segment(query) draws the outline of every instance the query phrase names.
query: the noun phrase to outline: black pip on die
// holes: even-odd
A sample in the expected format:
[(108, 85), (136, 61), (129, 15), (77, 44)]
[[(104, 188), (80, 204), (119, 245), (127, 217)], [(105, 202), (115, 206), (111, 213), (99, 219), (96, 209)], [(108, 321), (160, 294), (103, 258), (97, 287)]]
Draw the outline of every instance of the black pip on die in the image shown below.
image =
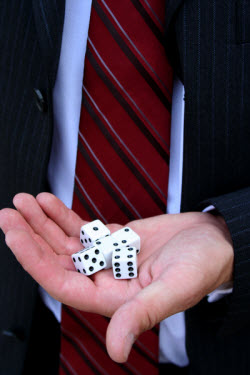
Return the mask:
[(129, 279), (136, 278), (137, 276), (137, 251), (136, 247), (124, 247), (120, 249), (116, 249), (113, 253), (112, 260), (112, 265), (114, 277), (116, 279)]
[(117, 231), (112, 234), (113, 239), (117, 240), (117, 242), (121, 243), (121, 246), (127, 246), (134, 247), (136, 248), (136, 252), (139, 253), (140, 251), (140, 237), (130, 228), (128, 226)]
[(106, 266), (105, 269), (109, 269), (112, 268), (112, 255), (114, 250), (122, 246), (120, 242), (113, 238), (112, 234), (111, 236), (105, 237), (98, 240), (93, 243), (93, 246), (97, 248), (101, 251), (104, 256), (106, 262)]
[(104, 256), (101, 251), (97, 248), (96, 247), (92, 247), (87, 250), (83, 250), (79, 252), (74, 254), (71, 256), (77, 271), (88, 276), (89, 276), (105, 268), (106, 266), (106, 262)]
[(103, 269), (113, 268), (114, 277), (117, 279), (129, 279), (137, 277), (137, 254), (140, 250), (140, 238), (131, 228), (127, 227), (121, 229), (115, 232), (111, 235), (109, 230), (100, 220), (96, 220), (81, 227), (80, 234), (80, 242), (85, 248), (71, 256), (77, 271), (88, 276), (89, 276)]
[(82, 245), (86, 248), (93, 246), (93, 242), (106, 236), (110, 236), (110, 232), (108, 228), (99, 220), (95, 220), (95, 221), (88, 223), (81, 227), (80, 234), (80, 241)]

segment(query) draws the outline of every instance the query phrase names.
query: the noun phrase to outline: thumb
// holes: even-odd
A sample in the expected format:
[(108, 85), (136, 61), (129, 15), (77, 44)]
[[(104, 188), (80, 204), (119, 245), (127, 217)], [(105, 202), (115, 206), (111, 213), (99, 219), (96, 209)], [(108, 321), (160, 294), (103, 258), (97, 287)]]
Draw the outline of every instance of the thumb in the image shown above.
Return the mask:
[(107, 350), (110, 356), (114, 361), (122, 363), (126, 361), (131, 350), (133, 344), (139, 335), (145, 331), (150, 329), (167, 317), (177, 312), (175, 306), (180, 306), (174, 292), (171, 292), (171, 289), (166, 287), (166, 285), (163, 281), (158, 279), (142, 290), (134, 297), (129, 301), (121, 306), (114, 314), (107, 329), (106, 340)]

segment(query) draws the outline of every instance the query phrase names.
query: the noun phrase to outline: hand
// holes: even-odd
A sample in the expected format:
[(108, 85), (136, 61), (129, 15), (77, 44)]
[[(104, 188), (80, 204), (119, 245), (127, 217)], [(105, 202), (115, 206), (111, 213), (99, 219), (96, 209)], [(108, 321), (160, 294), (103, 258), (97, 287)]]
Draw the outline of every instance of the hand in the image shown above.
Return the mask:
[[(128, 225), (140, 235), (142, 244), (140, 253), (138, 256), (139, 278), (130, 280), (114, 280), (111, 270), (101, 271), (90, 278), (75, 272), (70, 255), (81, 249), (79, 238), (80, 228), (85, 222), (53, 195), (43, 192), (35, 198), (27, 194), (18, 194), (14, 199), (14, 204), (18, 211), (5, 209), (0, 212), (0, 226), (6, 235), (6, 242), (26, 271), (56, 299), (75, 308), (112, 317), (107, 332), (107, 349), (112, 359), (118, 362), (125, 362), (132, 346), (136, 338), (144, 331), (149, 329), (167, 317), (197, 304), (202, 298), (222, 284), (232, 280), (233, 258), (233, 250), (231, 240), (226, 225), (221, 217), (215, 217), (208, 213), (190, 213), (174, 215), (163, 215), (128, 223)], [(108, 226), (112, 232), (121, 228), (116, 223)]]

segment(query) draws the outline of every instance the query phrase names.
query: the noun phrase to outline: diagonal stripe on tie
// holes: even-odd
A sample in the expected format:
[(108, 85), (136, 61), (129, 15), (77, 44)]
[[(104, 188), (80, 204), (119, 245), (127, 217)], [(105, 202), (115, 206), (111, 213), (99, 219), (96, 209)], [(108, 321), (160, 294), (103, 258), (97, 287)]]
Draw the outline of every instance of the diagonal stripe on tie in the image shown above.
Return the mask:
[[(95, 321), (95, 325), (92, 323), (91, 325), (91, 320), (86, 318), (90, 315), (87, 314), (83, 315), (75, 310), (70, 309), (64, 306), (64, 311), (84, 330), (91, 336), (95, 337), (96, 344), (106, 353), (105, 340), (105, 332), (101, 333), (98, 329), (101, 325), (103, 328), (103, 319), (99, 316)], [(145, 358), (150, 363), (154, 366), (157, 366), (157, 361), (152, 352), (146, 348), (143, 344), (139, 342), (140, 343), (136, 343), (134, 347), (135, 351)], [(117, 365), (129, 374), (131, 374), (131, 370), (129, 370), (130, 367), (128, 363), (124, 365), (118, 364)], [(98, 318), (99, 322), (96, 322)]]
[(88, 165), (105, 188), (109, 195), (112, 196), (118, 206), (119, 206), (120, 210), (124, 212), (124, 213), (130, 221), (135, 220), (136, 218), (132, 213), (126, 206), (122, 201), (118, 195), (114, 190), (107, 179), (100, 173), (94, 161), (91, 160), (81, 142), (79, 142), (79, 146), (78, 146), (81, 153), (87, 162)]
[[(147, 126), (155, 133), (156, 138), (160, 138), (159, 139), (167, 149), (169, 152), (169, 144), (167, 144), (165, 140), (150, 121), (149, 121), (147, 117), (122, 85), (114, 75), (105, 62), (95, 47), (92, 41), (88, 39), (90, 45), (93, 51), (100, 63), (100, 64), (95, 60), (90, 61), (98, 74), (99, 74), (109, 89), (117, 99), (117, 97), (120, 89), (120, 95), (124, 97), (123, 100), (126, 100), (129, 106), (125, 109), (128, 110), (129, 107), (134, 108), (135, 115), (133, 117), (133, 121), (140, 122), (141, 120), (140, 127)], [(87, 57), (93, 53), (87, 48)], [(99, 71), (98, 66), (102, 66), (102, 70)], [(106, 75), (104, 72), (104, 69), (106, 71)], [(102, 76), (101, 71), (103, 71)], [(107, 79), (109, 75), (109, 80)], [(112, 81), (114, 82), (112, 86)], [(140, 119), (138, 121), (137, 117)], [(142, 117), (142, 120), (139, 118)], [(145, 124), (142, 123), (145, 122)]]
[[(131, 214), (132, 217), (136, 217), (138, 219), (143, 218), (140, 214), (130, 202), (124, 193), (116, 183), (105, 169), (103, 165), (99, 159), (95, 155), (93, 150), (83, 135), (79, 132), (80, 139), (81, 139), (79, 143), (79, 149), (83, 156), (84, 155), (86, 154), (86, 149), (89, 153), (89, 156), (86, 156), (86, 158), (90, 158), (91, 157), (95, 160), (96, 164), (96, 165), (95, 167), (95, 163), (91, 162), (93, 169), (97, 168), (97, 172), (96, 173), (99, 177), (100, 180), (103, 180), (103, 184), (107, 184), (107, 190), (110, 190), (110, 195), (116, 195), (116, 201), (121, 201), (118, 195), (119, 194), (116, 194), (112, 188), (112, 186), (116, 189), (127, 204), (132, 213)], [(101, 174), (103, 171), (103, 175), (107, 178), (107, 182)], [(101, 171), (101, 172), (98, 170), (97, 165)], [(123, 205), (122, 201), (121, 203), (120, 202), (121, 206)], [(126, 210), (126, 212), (130, 212), (128, 211)], [(101, 214), (100, 211), (99, 214)], [(135, 216), (132, 215), (134, 214)]]
[(166, 206), (166, 202), (160, 198), (148, 182), (144, 176), (130, 159), (120, 146), (111, 135), (108, 131), (104, 124), (94, 111), (87, 99), (85, 98), (84, 102), (84, 106), (86, 110), (90, 115), (101, 131), (109, 143), (116, 153), (124, 163), (130, 170), (135, 177), (148, 194), (153, 198), (154, 202), (159, 208), (164, 213)]
[(159, 28), (164, 32), (165, 10), (165, 2), (164, 2), (161, 0), (156, 1), (156, 0), (153, 1), (149, 0), (142, 0), (142, 3), (145, 8), (154, 21), (157, 23)]
[[(83, 88), (83, 96), (80, 120), (77, 158), (73, 204), (73, 208), (84, 220), (93, 220), (99, 218), (105, 223), (116, 222), (125, 225), (128, 221), (166, 213), (170, 133), (170, 116), (172, 96), (172, 72), (165, 55), (163, 29), (164, 11), (161, 0), (131, 0), (124, 2), (113, 0), (93, 0), (85, 65)], [(158, 326), (142, 334), (135, 343), (128, 361), (124, 364), (115, 363), (107, 355), (105, 344), (105, 336), (109, 319), (95, 314), (86, 313), (64, 306), (62, 312), (62, 333), (60, 374), (99, 374), (119, 375), (130, 374), (141, 375), (147, 373), (154, 375), (158, 374)]]
[[(90, 62), (92, 66), (103, 81), (106, 85), (112, 94), (121, 105), (134, 122), (140, 129), (155, 148), (157, 152), (161, 155), (163, 159), (169, 161), (169, 156), (168, 154), (157, 140), (156, 136), (153, 136), (133, 109), (116, 88), (115, 86), (101, 68), (95, 59), (89, 47), (87, 50), (86, 57)], [(152, 130), (161, 140), (167, 147), (169, 152), (169, 145), (166, 145), (165, 141), (153, 126), (151, 126)]]
[(147, 71), (120, 35), (117, 31), (114, 26), (105, 13), (97, 1), (93, 1), (94, 8), (101, 19), (109, 31), (112, 36), (119, 46), (124, 53), (131, 62), (149, 85), (158, 97), (160, 101), (164, 104), (169, 111), (171, 110), (171, 105), (168, 99), (163, 92), (160, 87), (156, 83), (152, 77)]
[(63, 371), (66, 375), (77, 375), (76, 371), (75, 371), (65, 357), (61, 354), (60, 355), (60, 366), (62, 367)]
[(164, 36), (162, 32), (158, 27), (142, 5), (139, 0), (130, 0), (134, 5), (135, 7), (142, 16), (156, 37), (160, 42), (160, 43), (164, 45)]

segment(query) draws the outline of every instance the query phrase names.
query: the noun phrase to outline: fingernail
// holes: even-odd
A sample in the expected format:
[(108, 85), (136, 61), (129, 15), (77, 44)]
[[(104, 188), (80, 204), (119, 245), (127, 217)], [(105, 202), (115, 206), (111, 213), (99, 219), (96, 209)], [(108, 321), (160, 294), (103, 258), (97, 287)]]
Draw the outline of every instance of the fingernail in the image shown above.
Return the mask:
[(124, 352), (124, 356), (126, 359), (126, 361), (130, 353), (131, 349), (132, 346), (135, 340), (135, 336), (131, 333), (130, 333), (126, 336), (125, 341)]

